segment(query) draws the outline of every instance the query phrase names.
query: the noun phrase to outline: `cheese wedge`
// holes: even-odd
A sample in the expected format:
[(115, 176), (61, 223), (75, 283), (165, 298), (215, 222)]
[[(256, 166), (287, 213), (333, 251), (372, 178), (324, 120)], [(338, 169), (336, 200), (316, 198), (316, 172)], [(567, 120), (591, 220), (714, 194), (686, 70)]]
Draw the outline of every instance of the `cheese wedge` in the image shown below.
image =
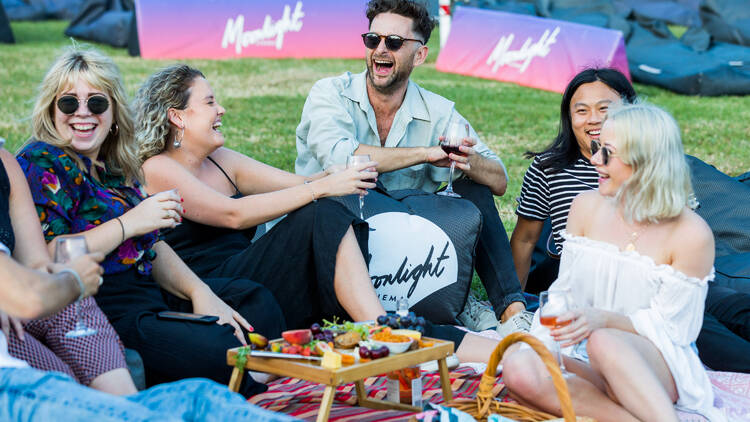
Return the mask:
[(421, 339), (422, 334), (418, 331), (414, 330), (402, 329), (395, 329), (397, 330), (392, 330), (391, 334), (395, 334), (407, 336), (417, 341)]
[(342, 367), (342, 358), (341, 354), (331, 351), (326, 351), (323, 356), (321, 364), (322, 368), (333, 369), (337, 369)]

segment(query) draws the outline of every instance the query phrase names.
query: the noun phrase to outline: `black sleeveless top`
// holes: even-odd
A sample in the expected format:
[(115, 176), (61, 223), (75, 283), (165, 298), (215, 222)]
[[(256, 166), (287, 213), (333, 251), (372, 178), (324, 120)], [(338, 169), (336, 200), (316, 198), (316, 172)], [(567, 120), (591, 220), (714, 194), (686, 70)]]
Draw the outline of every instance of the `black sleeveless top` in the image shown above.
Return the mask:
[[(183, 219), (182, 223), (173, 229), (164, 233), (164, 239), (190, 268), (198, 275), (208, 272), (238, 252), (249, 247), (256, 231), (254, 227), (243, 230), (238, 230), (207, 225), (187, 219)], [(208, 158), (226, 177), (235, 189), (235, 193), (231, 198), (239, 198), (243, 196), (237, 186), (225, 171), (210, 156)]]
[(11, 191), (10, 182), (4, 166), (0, 160), (0, 241), (13, 252), (15, 244), (15, 239), (12, 225), (10, 220), (9, 209), (9, 198)]

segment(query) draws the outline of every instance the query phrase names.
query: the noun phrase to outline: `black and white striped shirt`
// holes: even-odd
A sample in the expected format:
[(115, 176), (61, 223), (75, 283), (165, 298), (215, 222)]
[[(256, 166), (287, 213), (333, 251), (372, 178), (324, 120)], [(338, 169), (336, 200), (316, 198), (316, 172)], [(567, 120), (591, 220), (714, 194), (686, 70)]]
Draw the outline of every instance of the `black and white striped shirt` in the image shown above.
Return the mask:
[(560, 234), (566, 226), (568, 213), (573, 200), (579, 193), (598, 188), (598, 174), (590, 161), (582, 157), (561, 171), (553, 173), (551, 169), (542, 170), (541, 161), (549, 155), (544, 154), (535, 157), (524, 177), (518, 206), (516, 214), (529, 219), (542, 221), (551, 216), (552, 230), (558, 253), (562, 252), (562, 244), (563, 240)]

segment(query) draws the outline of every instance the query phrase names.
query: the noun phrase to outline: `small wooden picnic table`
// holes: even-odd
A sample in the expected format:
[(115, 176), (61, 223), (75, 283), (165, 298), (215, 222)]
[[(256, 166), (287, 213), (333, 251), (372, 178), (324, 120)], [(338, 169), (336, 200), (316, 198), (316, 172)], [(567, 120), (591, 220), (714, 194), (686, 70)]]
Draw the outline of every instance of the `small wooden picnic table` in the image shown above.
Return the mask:
[(354, 382), (359, 406), (375, 409), (392, 409), (419, 412), (423, 409), (408, 405), (383, 400), (367, 398), (364, 383), (365, 378), (387, 373), (434, 360), (437, 360), (444, 400), (449, 401), (453, 399), (446, 358), (454, 352), (453, 342), (424, 337), (423, 342), (429, 342), (433, 345), (371, 361), (346, 365), (336, 369), (321, 368), (319, 361), (312, 361), (247, 355), (244, 369), (235, 367), (239, 347), (227, 351), (227, 363), (234, 368), (229, 384), (230, 390), (237, 392), (246, 369), (250, 370), (297, 378), (326, 385), (317, 418), (317, 422), (328, 421), (336, 386)]

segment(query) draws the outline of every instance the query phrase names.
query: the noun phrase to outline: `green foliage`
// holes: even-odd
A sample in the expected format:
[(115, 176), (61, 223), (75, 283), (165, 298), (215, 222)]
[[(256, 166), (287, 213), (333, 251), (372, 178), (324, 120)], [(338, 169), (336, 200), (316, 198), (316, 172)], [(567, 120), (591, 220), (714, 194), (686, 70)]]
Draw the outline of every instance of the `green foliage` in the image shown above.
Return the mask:
[[(225, 61), (189, 60), (185, 62), (202, 70), (210, 81), (222, 105), (227, 109), (222, 127), (228, 146), (276, 167), (292, 171), (296, 154), (295, 131), (307, 93), (316, 80), (348, 71), (359, 72), (364, 69), (363, 60), (326, 59), (304, 60), (287, 59), (273, 60), (245, 58)], [(495, 199), (500, 215), (509, 234), (515, 225), (515, 198), (519, 195), (521, 182), (530, 161), (522, 157), (525, 151), (542, 149), (557, 133), (560, 94), (493, 81), (438, 72), (434, 66), (439, 50), (438, 34), (436, 30), (428, 44), (430, 51), (427, 62), (415, 70), (412, 77), (417, 83), (456, 102), (458, 110), (470, 120), (482, 138), (505, 162), (510, 177), (507, 194)], [(682, 96), (655, 87), (636, 84), (637, 91), (648, 100), (669, 110), (681, 124), (685, 150), (733, 176), (750, 169), (750, 97), (731, 96), (711, 98)], [(0, 135), (8, 140), (7, 148), (14, 152), (30, 134), (29, 120), (35, 88), (61, 48), (72, 43), (62, 35), (66, 22), (13, 22), (12, 27), (18, 43), (14, 45), (0, 45), (0, 89), (3, 95), (0, 104)], [(120, 65), (128, 92), (131, 96), (150, 73), (173, 62), (129, 57), (124, 49), (98, 46)]]

